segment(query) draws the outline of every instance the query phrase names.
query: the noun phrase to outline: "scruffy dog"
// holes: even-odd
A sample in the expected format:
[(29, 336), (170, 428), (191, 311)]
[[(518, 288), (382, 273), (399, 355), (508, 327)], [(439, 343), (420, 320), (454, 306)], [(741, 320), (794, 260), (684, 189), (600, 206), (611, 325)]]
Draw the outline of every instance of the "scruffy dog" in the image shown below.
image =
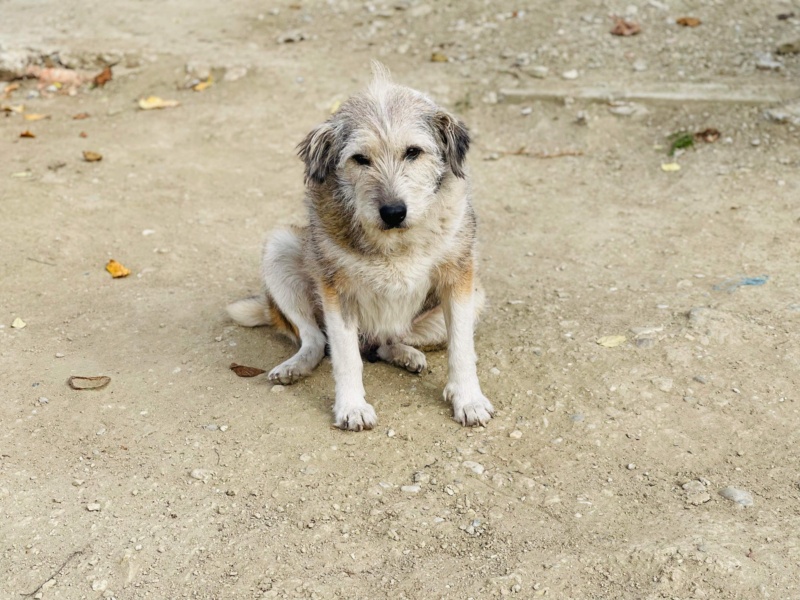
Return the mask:
[(418, 348), (448, 346), (449, 378), (443, 396), (452, 403), (455, 420), (466, 426), (487, 424), (495, 410), (479, 388), (472, 330), (485, 297), (476, 277), (476, 223), (464, 164), (470, 141), (466, 126), (421, 93), (393, 83), (385, 67), (375, 64), (373, 81), (366, 91), (347, 100), (327, 121), (313, 129), (297, 149), (305, 165), (306, 199), (310, 225), (273, 232), (265, 244), (262, 267), (265, 294), (228, 305), (228, 314), (242, 326), (271, 325), (300, 344), (298, 352), (267, 374), (271, 381), (288, 385), (311, 373), (324, 357), (327, 338), (335, 380), (334, 416), (337, 427), (358, 431), (376, 426), (375, 409), (365, 401), (361, 352), (376, 347), (379, 358), (419, 374), (426, 366), (425, 356)]

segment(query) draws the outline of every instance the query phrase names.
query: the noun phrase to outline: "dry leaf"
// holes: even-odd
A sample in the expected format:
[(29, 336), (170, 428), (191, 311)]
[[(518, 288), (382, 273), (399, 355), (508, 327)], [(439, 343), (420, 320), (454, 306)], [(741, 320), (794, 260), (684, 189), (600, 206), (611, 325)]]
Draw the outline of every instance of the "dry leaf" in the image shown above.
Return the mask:
[(196, 84), (191, 88), (197, 92), (203, 91), (214, 84), (213, 76), (209, 75), (207, 79)]
[(18, 317), (16, 318), (15, 318), (11, 325), (12, 328), (19, 329), (26, 327), (27, 323), (20, 318)]
[(52, 84), (73, 87), (77, 87), (86, 82), (90, 78), (85, 73), (81, 73), (70, 69), (58, 68), (44, 68), (34, 65), (27, 67), (26, 73), (39, 79), (41, 85), (48, 85)]
[(245, 366), (232, 363), (229, 368), (239, 377), (253, 377), (264, 373), (266, 371), (258, 368)]
[(102, 160), (103, 156), (97, 152), (89, 151), (83, 151), (83, 157), (86, 162), (97, 162)]
[(21, 133), (19, 137), (22, 138), (35, 138), (36, 136), (30, 130), (26, 130)]
[(74, 390), (97, 390), (105, 387), (110, 383), (111, 378), (107, 376), (90, 376), (86, 377), (82, 376), (71, 376), (67, 382), (70, 388)]
[(150, 96), (148, 97), (139, 99), (138, 106), (143, 110), (147, 110), (169, 108), (179, 106), (179, 102), (175, 100), (165, 100), (156, 96)]
[(698, 27), (702, 23), (700, 19), (693, 17), (681, 17), (676, 20), (676, 24), (686, 27)]
[[(79, 134), (79, 137), (83, 138), (87, 138), (88, 136), (88, 135), (85, 131), (81, 131)], [(102, 155), (100, 158), (102, 159)], [(98, 156), (100, 156), (99, 154)]]
[(611, 336), (607, 336), (601, 337), (597, 339), (596, 343), (601, 346), (611, 348), (619, 346), (627, 340), (626, 336), (618, 335), (613, 335)]
[(111, 274), (113, 278), (120, 278), (127, 277), (132, 272), (114, 259), (110, 259), (105, 267), (107, 271)]
[(330, 114), (334, 114), (338, 111), (341, 106), (342, 102), (342, 101), (338, 99), (333, 102), (333, 103), (330, 108)]
[(50, 115), (44, 114), (31, 113), (23, 115), (23, 119), (27, 121), (37, 121), (50, 118)]
[(695, 138), (700, 139), (707, 143), (713, 143), (717, 141), (721, 136), (720, 131), (714, 128), (708, 128), (700, 132), (694, 134)]
[(0, 107), (0, 111), (14, 113), (22, 113), (24, 110), (24, 105), (18, 105), (2, 104)]
[(676, 163), (663, 163), (661, 166), (662, 171), (667, 172), (676, 172), (680, 170), (680, 165)]
[(20, 85), (19, 83), (11, 83), (6, 86), (3, 91), (0, 95), (0, 99), (4, 100), (9, 99), (12, 93), (18, 89), (19, 89)]
[(431, 62), (442, 63), (448, 62), (448, 57), (444, 54), (440, 52), (434, 52), (431, 56)]
[(639, 34), (641, 32), (641, 28), (638, 23), (626, 20), (619, 17), (614, 17), (614, 25), (610, 32), (612, 35), (621, 36), (631, 36)]
[(86, 119), (90, 117), (89, 113), (83, 112), (84, 113), (80, 113), (73, 115), (72, 119), (75, 120), (81, 120)]
[(94, 86), (99, 87), (103, 87), (108, 81), (112, 80), (113, 76), (111, 67), (107, 66), (103, 71), (94, 77), (93, 82)]

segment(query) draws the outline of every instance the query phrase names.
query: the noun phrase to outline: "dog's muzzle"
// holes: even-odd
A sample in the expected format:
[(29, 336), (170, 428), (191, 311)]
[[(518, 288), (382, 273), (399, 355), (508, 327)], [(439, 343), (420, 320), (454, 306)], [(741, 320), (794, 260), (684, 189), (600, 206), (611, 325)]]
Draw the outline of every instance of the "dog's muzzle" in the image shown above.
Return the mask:
[(398, 204), (384, 205), (379, 210), (381, 218), (387, 226), (387, 229), (398, 228), (404, 221), (407, 214), (407, 210), (405, 204), (400, 203)]

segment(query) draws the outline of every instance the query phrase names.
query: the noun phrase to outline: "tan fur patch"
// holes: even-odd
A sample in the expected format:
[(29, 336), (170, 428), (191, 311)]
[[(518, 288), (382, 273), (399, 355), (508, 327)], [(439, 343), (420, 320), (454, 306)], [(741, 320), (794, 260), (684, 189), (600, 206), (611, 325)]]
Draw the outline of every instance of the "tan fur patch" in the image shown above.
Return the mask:
[(276, 330), (290, 338), (294, 341), (299, 343), (300, 339), (299, 332), (296, 326), (288, 319), (271, 298), (269, 298), (267, 308), (272, 324)]

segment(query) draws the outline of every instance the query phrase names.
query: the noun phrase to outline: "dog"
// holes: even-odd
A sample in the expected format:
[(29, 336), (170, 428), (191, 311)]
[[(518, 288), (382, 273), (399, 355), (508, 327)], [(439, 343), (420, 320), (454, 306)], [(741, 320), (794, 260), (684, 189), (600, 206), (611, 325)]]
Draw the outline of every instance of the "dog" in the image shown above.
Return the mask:
[(482, 392), (477, 375), (473, 331), (485, 297), (476, 275), (476, 221), (465, 164), (471, 138), (465, 125), (422, 93), (394, 83), (387, 69), (376, 62), (372, 82), (365, 91), (346, 100), (328, 120), (314, 128), (298, 146), (298, 154), (305, 164), (305, 199), (309, 220), (307, 227), (276, 230), (265, 241), (262, 264), (264, 294), (238, 301), (226, 307), (231, 319), (244, 326), (271, 325), (300, 345), (296, 354), (267, 373), (271, 382), (289, 385), (310, 374), (329, 350), (335, 381), (334, 421), (338, 428), (356, 431), (372, 429), (378, 421), (373, 406), (367, 403), (362, 378), (362, 352), (377, 348), (377, 358), (419, 374), (427, 367), (423, 349), (448, 347), (448, 378), (443, 397), (452, 404), (454, 419), (465, 426), (486, 425), (495, 411)]

